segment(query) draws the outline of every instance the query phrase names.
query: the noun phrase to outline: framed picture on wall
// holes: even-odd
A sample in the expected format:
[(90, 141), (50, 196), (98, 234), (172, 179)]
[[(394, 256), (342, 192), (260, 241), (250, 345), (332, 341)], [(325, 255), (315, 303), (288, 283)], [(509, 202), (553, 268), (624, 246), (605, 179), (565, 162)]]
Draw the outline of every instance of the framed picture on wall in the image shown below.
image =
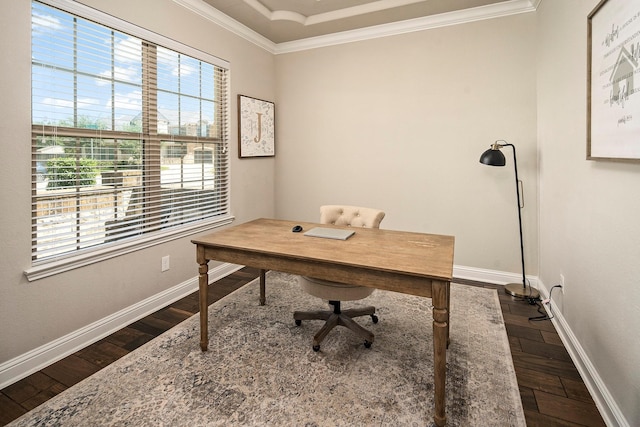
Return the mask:
[(640, 6), (637, 1), (619, 0), (602, 0), (588, 16), (588, 60), (587, 111), (587, 159), (640, 161)]
[(240, 158), (259, 157), (270, 157), (275, 156), (275, 106), (273, 102), (266, 101), (243, 95), (238, 95), (238, 124), (239, 130), (238, 134), (239, 144), (239, 148), (238, 153)]

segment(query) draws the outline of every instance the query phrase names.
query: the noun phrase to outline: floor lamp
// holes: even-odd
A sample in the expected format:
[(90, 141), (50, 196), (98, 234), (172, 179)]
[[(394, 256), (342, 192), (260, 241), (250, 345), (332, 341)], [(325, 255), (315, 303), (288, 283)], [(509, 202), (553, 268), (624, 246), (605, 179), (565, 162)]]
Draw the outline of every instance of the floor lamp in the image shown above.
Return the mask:
[(510, 283), (505, 286), (505, 293), (518, 297), (530, 299), (537, 299), (541, 296), (536, 289), (527, 285), (525, 273), (525, 265), (522, 226), (520, 184), (518, 173), (516, 155), (516, 149), (514, 145), (502, 140), (498, 140), (487, 150), (480, 156), (480, 163), (492, 166), (505, 166), (506, 162), (504, 154), (499, 150), (503, 147), (510, 146), (513, 150), (513, 159), (515, 171), (515, 178), (517, 197), (519, 228), (520, 245), (522, 269), (522, 283)]

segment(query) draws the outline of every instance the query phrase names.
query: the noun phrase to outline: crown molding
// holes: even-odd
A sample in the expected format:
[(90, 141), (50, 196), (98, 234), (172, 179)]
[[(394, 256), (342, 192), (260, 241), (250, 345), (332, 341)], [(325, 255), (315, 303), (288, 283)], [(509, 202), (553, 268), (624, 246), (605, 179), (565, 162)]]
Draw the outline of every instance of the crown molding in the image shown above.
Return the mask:
[(290, 10), (272, 10), (264, 6), (260, 0), (243, 0), (244, 2), (266, 18), (272, 21), (279, 20), (286, 20), (298, 23), (305, 26), (334, 21), (374, 12), (378, 12), (412, 4), (423, 2), (427, 0), (380, 0), (368, 2), (363, 4), (307, 16), (301, 14)]
[(201, 0), (173, 0), (173, 2), (193, 12), (210, 21), (235, 34), (260, 47), (272, 53), (276, 53), (276, 44), (268, 39), (247, 27), (236, 20), (223, 13)]
[(374, 26), (322, 36), (277, 44), (274, 54), (281, 54), (354, 42), (396, 35), (448, 26), (456, 25), (535, 11), (536, 9), (532, 2), (540, 2), (540, 0), (510, 0), (505, 2), (458, 11)]
[(193, 12), (235, 34), (276, 55), (366, 40), (455, 25), (531, 12), (535, 12), (542, 0), (509, 0), (499, 3), (458, 11), (374, 26), (288, 42), (276, 44), (201, 0), (172, 0), (177, 4)]

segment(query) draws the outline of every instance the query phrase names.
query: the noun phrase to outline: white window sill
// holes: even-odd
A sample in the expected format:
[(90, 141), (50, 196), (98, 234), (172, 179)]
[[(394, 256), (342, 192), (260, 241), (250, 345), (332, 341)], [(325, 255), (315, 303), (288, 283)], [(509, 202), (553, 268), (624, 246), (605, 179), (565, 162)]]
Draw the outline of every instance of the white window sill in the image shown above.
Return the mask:
[(123, 243), (103, 248), (86, 250), (84, 253), (34, 265), (30, 268), (24, 271), (26, 278), (30, 282), (86, 266), (125, 254), (151, 247), (156, 245), (197, 233), (227, 225), (234, 221), (235, 217), (231, 215), (227, 215), (208, 222), (201, 222), (197, 224), (184, 226), (139, 237)]

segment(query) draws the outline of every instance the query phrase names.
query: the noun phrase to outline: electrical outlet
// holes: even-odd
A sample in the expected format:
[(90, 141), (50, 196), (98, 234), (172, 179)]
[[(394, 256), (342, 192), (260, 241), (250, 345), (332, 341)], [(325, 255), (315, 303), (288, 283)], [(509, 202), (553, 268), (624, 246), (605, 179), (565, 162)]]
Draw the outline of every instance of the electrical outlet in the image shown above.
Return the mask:
[(167, 255), (167, 256), (162, 257), (161, 271), (164, 272), (169, 270), (170, 268), (170, 256)]
[(560, 274), (560, 279), (561, 291), (563, 295), (565, 292), (565, 278), (563, 274)]

